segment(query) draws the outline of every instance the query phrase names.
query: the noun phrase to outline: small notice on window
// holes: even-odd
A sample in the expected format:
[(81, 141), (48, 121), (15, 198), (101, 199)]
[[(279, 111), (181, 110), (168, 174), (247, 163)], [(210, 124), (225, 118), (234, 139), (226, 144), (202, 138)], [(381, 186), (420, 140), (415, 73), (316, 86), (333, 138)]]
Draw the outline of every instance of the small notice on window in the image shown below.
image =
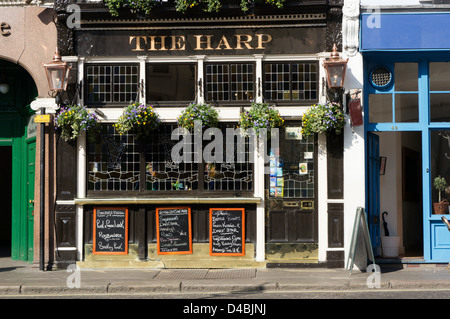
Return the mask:
[(307, 163), (299, 163), (299, 173), (300, 175), (304, 175), (308, 173), (308, 168)]
[(285, 138), (288, 140), (301, 140), (302, 138), (302, 136), (301, 127), (286, 127), (285, 130)]

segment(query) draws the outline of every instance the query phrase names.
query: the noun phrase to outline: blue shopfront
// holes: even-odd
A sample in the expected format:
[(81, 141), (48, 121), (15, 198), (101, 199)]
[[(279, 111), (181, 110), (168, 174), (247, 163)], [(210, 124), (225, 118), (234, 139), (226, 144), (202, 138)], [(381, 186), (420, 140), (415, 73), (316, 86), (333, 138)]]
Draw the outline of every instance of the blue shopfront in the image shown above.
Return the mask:
[[(448, 263), (450, 259), (450, 231), (444, 223), (442, 217), (449, 219), (450, 181), (450, 27), (450, 12), (430, 13), (419, 12), (407, 13), (373, 13), (361, 14), (361, 37), (360, 48), (364, 62), (364, 98), (366, 154), (366, 206), (373, 246), (377, 255), (384, 255), (382, 237), (398, 237), (399, 257), (412, 262)], [(443, 185), (437, 188), (438, 181)]]

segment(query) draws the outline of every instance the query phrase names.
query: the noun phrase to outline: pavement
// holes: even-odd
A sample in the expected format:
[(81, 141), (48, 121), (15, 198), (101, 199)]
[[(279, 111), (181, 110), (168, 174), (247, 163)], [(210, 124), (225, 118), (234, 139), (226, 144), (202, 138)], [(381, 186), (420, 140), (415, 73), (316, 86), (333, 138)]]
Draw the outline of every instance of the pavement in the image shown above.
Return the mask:
[(12, 260), (8, 257), (0, 257), (0, 298), (12, 297), (65, 296), (75, 295), (88, 298), (94, 295), (110, 296), (115, 295), (169, 294), (202, 293), (220, 293), (289, 292), (309, 290), (319, 291), (348, 290), (364, 291), (374, 289), (388, 290), (405, 289), (444, 290), (450, 293), (450, 270), (445, 264), (417, 265), (413, 267), (393, 268), (381, 266), (381, 272), (375, 273), (356, 270), (316, 268), (261, 268), (239, 269), (77, 269), (42, 271), (28, 263)]

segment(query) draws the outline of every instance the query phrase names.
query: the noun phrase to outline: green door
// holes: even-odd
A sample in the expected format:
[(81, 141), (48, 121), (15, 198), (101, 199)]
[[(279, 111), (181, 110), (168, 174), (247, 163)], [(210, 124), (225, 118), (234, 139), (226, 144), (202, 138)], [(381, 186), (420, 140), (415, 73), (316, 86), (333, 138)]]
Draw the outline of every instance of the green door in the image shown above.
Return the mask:
[[(37, 88), (32, 78), (24, 68), (17, 64), (0, 59), (0, 68), (10, 83), (10, 89), (6, 94), (0, 93), (0, 156), (6, 157), (0, 163), (4, 163), (2, 178), (2, 184), (0, 189), (8, 194), (0, 196), (2, 203), (9, 201), (10, 205), (3, 204), (0, 214), (9, 227), (9, 230), (0, 236), (0, 239), (6, 238), (10, 246), (11, 260), (33, 261), (34, 231), (34, 188), (36, 140), (35, 124), (31, 121), (33, 112), (29, 105), (37, 95)], [(2, 225), (0, 231), (8, 226)]]

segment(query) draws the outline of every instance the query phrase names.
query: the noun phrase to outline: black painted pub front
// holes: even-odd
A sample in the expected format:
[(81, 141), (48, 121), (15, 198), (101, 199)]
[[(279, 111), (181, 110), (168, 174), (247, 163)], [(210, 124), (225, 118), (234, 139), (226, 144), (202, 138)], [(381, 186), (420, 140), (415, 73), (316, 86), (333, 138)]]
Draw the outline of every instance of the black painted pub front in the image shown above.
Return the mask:
[[(243, 12), (236, 1), (224, 1), (219, 13), (208, 13), (197, 7), (183, 14), (175, 11), (172, 1), (164, 2), (147, 15), (131, 12), (126, 7), (114, 18), (102, 3), (78, 2), (81, 22), (73, 28), (67, 28), (67, 3), (57, 1), (59, 46), (64, 59), (72, 65), (71, 78), (66, 100), (83, 105), (97, 114), (101, 122), (101, 130), (92, 141), (81, 134), (73, 144), (59, 138), (57, 145), (56, 237), (55, 248), (57, 265), (62, 267), (75, 262), (81, 267), (101, 267), (232, 268), (307, 263), (343, 267), (343, 251), (327, 253), (325, 258), (319, 258), (320, 246), (342, 248), (343, 204), (333, 204), (325, 209), (336, 223), (329, 223), (326, 243), (320, 242), (318, 219), (320, 186), (318, 182), (319, 153), (318, 146), (321, 142), (318, 136), (301, 135), (301, 115), (310, 106), (326, 99), (322, 61), (335, 42), (341, 46), (341, 1), (284, 1), (283, 9), (257, 2), (250, 12)], [(171, 155), (179, 140), (173, 138), (178, 116), (190, 103), (213, 105), (219, 112), (218, 129), (226, 136), (227, 129), (236, 129), (242, 112), (249, 108), (253, 102), (267, 103), (276, 108), (284, 119), (276, 147), (266, 149), (264, 154), (247, 140), (242, 148), (232, 148), (229, 155), (242, 155), (243, 161), (228, 162), (220, 159), (214, 161), (176, 162)], [(137, 138), (132, 134), (119, 134), (115, 125), (124, 108), (134, 102), (151, 105), (160, 116), (161, 124), (149, 137)], [(329, 152), (328, 165), (335, 165), (329, 170), (328, 193), (342, 199), (342, 137), (328, 137), (324, 144), (332, 145), (334, 152)], [(188, 145), (190, 151), (202, 154), (211, 148), (213, 139), (203, 139)], [(229, 142), (225, 138), (212, 144), (227, 151)]]

